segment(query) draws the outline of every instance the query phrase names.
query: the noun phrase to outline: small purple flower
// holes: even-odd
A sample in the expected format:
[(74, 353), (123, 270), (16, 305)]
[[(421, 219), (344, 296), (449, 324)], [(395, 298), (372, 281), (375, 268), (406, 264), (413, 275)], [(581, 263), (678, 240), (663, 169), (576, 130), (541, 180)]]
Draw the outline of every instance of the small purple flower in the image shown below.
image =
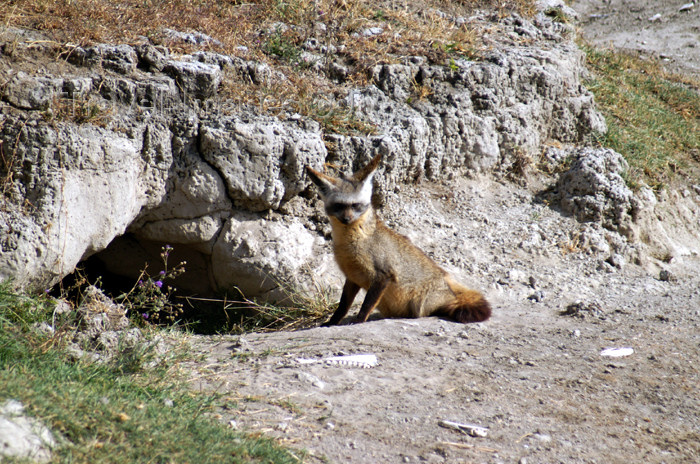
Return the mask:
[(158, 288), (162, 288), (163, 284), (163, 282), (159, 280), (155, 282), (155, 284)]
[(143, 281), (141, 280), (138, 281), (138, 286), (141, 287), (144, 285)]
[(159, 272), (160, 273), (158, 274), (162, 276), (166, 274), (165, 270), (162, 270)]
[(145, 319), (148, 319), (149, 317), (148, 313), (142, 313), (142, 317)]

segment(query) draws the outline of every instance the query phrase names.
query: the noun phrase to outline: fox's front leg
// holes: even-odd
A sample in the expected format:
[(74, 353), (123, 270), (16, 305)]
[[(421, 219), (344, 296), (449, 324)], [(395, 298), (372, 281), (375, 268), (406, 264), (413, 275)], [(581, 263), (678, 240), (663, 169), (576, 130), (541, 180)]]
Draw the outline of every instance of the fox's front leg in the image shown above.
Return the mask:
[(366, 321), (371, 313), (377, 306), (381, 299), (387, 287), (391, 280), (391, 276), (383, 276), (372, 283), (368, 290), (365, 298), (359, 312), (353, 321), (355, 323), (361, 323)]
[(321, 326), (329, 326), (336, 325), (344, 318), (353, 302), (360, 288), (360, 287), (353, 282), (347, 279), (344, 285), (341, 298), (338, 307), (330, 319)]

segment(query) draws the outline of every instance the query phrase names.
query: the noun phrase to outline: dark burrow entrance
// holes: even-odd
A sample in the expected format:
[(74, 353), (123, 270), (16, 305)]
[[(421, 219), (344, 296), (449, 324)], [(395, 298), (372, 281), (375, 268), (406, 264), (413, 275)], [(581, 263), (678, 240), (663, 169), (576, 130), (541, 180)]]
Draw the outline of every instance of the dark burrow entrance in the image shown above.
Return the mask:
[(80, 262), (77, 268), (51, 290), (51, 296), (64, 298), (75, 305), (79, 305), (83, 291), (88, 285), (95, 285), (113, 300), (124, 305), (130, 318), (145, 324), (170, 325), (174, 324), (181, 325), (196, 333), (206, 334), (238, 332), (249, 329), (251, 319), (259, 315), (259, 309), (238, 292), (219, 293), (212, 290), (207, 255), (196, 249), (185, 245), (139, 239), (128, 233), (113, 240), (107, 248)]

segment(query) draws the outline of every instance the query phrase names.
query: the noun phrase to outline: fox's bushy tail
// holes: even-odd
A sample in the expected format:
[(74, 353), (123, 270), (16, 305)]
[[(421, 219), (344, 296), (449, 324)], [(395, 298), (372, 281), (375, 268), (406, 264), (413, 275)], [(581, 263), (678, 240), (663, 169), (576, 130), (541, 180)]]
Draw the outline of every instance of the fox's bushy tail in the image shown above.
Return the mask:
[(433, 314), (437, 316), (445, 317), (463, 323), (481, 322), (488, 319), (491, 315), (491, 306), (480, 292), (467, 288), (453, 282), (447, 280), (448, 285), (455, 295), (453, 300), (437, 309)]

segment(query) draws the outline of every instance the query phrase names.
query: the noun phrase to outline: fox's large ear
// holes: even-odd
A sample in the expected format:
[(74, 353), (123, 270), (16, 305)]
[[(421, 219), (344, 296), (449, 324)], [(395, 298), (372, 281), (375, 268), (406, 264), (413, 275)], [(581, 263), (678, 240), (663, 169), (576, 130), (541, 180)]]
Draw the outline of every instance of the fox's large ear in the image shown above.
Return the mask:
[(375, 156), (370, 162), (361, 169), (354, 174), (353, 177), (354, 181), (363, 182), (369, 177), (371, 183), (371, 176), (377, 168), (381, 160), (382, 154), (380, 153)]
[(338, 187), (338, 179), (327, 176), (315, 170), (308, 166), (306, 166), (307, 173), (312, 181), (319, 189), (322, 196), (327, 196), (333, 189)]
[(374, 174), (381, 160), (381, 154), (378, 154), (366, 165), (353, 176), (354, 181), (359, 183), (360, 185), (359, 191), (360, 197), (365, 203), (370, 204), (372, 195), (373, 187), (372, 183)]

